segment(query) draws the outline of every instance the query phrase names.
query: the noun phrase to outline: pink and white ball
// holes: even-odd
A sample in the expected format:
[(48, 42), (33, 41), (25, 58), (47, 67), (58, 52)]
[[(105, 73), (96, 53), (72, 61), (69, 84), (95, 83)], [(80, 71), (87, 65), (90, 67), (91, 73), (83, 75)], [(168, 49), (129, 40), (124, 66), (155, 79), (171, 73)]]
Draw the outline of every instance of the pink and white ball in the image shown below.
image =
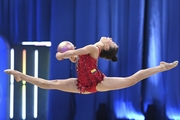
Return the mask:
[(67, 51), (70, 50), (74, 50), (74, 46), (71, 42), (67, 41), (63, 41), (60, 43), (59, 44), (57, 48), (57, 51), (62, 53)]

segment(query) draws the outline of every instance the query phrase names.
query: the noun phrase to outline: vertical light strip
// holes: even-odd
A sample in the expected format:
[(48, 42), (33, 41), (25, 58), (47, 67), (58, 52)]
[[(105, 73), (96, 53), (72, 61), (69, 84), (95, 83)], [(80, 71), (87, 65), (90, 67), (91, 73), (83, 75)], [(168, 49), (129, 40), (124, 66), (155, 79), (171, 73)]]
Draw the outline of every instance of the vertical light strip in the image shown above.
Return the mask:
[[(14, 110), (14, 77), (12, 74), (10, 77), (10, 119), (13, 119), (14, 115), (14, 112), (13, 114)], [(11, 49), (10, 52), (10, 69), (14, 70), (14, 49)]]
[[(25, 120), (26, 118), (26, 81), (22, 81), (22, 119)], [(22, 53), (22, 73), (25, 74), (26, 74), (26, 50), (23, 50)]]
[[(38, 88), (35, 84), (34, 86), (34, 118), (37, 118), (38, 110)], [(34, 64), (35, 62), (34, 67), (34, 77), (38, 77), (38, 50), (35, 50), (34, 55)]]

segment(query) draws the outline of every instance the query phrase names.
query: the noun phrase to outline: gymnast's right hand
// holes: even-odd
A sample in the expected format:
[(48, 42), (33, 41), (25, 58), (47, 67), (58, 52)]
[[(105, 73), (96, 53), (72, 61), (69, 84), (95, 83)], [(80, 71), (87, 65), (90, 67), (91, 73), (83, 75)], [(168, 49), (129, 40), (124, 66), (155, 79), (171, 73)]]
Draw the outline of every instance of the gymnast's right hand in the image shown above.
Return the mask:
[(56, 55), (56, 59), (59, 60), (63, 60), (65, 59), (61, 57), (61, 54), (63, 53), (57, 52)]

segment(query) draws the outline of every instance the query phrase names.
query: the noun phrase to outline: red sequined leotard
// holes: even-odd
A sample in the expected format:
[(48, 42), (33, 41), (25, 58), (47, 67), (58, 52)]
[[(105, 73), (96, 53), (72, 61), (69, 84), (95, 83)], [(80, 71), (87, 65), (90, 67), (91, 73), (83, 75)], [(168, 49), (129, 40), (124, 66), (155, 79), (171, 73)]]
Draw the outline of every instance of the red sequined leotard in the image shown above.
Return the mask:
[(101, 82), (103, 79), (105, 75), (97, 68), (97, 60), (93, 58), (88, 54), (86, 55), (80, 55), (79, 58), (77, 65), (77, 70), (76, 68), (77, 72), (78, 80), (77, 86), (80, 91), (80, 93), (84, 93), (86, 91), (90, 92), (94, 93), (92, 92), (97, 92), (96, 88), (97, 84)]

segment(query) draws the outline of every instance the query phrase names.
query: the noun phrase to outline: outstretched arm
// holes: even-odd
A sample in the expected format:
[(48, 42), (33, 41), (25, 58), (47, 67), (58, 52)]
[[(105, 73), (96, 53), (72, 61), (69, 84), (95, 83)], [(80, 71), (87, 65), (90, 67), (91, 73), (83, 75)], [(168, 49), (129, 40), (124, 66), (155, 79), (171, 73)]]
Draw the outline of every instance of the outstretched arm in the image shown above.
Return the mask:
[(74, 50), (70, 50), (63, 53), (57, 52), (56, 55), (57, 60), (63, 60), (64, 58), (68, 58), (78, 55), (76, 56), (88, 54), (92, 54), (97, 51), (97, 48), (93, 45), (89, 45), (85, 46), (85, 47)]

